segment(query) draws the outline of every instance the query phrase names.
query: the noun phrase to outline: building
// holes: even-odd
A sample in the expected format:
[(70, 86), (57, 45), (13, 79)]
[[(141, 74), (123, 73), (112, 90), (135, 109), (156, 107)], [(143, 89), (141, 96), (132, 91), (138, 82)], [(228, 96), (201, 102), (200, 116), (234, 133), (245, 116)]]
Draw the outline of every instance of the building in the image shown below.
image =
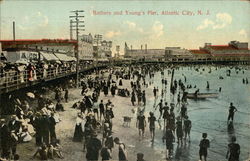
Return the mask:
[(200, 47), (199, 49), (193, 50), (189, 50), (193, 55), (195, 60), (201, 60), (205, 61), (209, 60), (220, 61), (249, 61), (250, 59), (250, 51), (248, 48), (248, 43), (246, 42), (232, 41), (227, 44), (229, 45), (213, 45), (210, 43), (205, 43), (204, 47)]
[(203, 50), (204, 50), (210, 54), (213, 60), (228, 61), (235, 61), (242, 60), (242, 61), (246, 60), (250, 60), (250, 51), (248, 48), (248, 43), (246, 42), (232, 41), (227, 44), (229, 45), (213, 45), (210, 43), (205, 43), (204, 47), (200, 49)]
[(124, 58), (135, 60), (142, 60), (155, 61), (164, 60), (165, 58), (165, 50), (163, 49), (147, 49), (147, 44), (145, 44), (145, 50), (141, 44), (141, 49), (132, 49), (132, 44), (130, 50), (126, 42), (125, 43), (124, 54)]
[(104, 40), (102, 42), (101, 40), (99, 44), (99, 41), (98, 43), (96, 42), (93, 47), (94, 53), (94, 57), (100, 60), (107, 60), (112, 57), (112, 50), (111, 52), (112, 45), (112, 41), (108, 41)]
[(93, 55), (93, 38), (91, 34), (90, 33), (87, 35), (83, 35), (79, 36), (79, 45), (78, 49), (79, 53), (79, 59), (82, 60), (93, 60), (94, 56)]
[(166, 47), (165, 50), (165, 60), (168, 61), (186, 61), (193, 60), (194, 57), (189, 50), (185, 49), (181, 49), (180, 47)]
[(190, 52), (193, 56), (193, 60), (196, 61), (204, 61), (211, 60), (212, 59), (212, 55), (208, 52), (206, 50), (200, 49), (193, 49), (188, 51), (190, 51)]
[(64, 51), (67, 55), (71, 56), (74, 56), (77, 43), (75, 40), (59, 39), (43, 39), (37, 40), (34, 39), (30, 40), (0, 40), (0, 41), (2, 44), (2, 49), (6, 51), (21, 50), (25, 49), (26, 50), (37, 50), (56, 51)]
[(112, 50), (111, 52), (112, 45), (112, 41), (107, 41), (105, 40), (101, 42), (101, 45), (99, 50), (99, 54), (101, 54), (101, 57), (105, 57), (110, 58), (112, 57)]
[(75, 41), (56, 39), (43, 39), (41, 40), (1, 40), (3, 50), (6, 51), (5, 55), (7, 59), (8, 62), (29, 62), (42, 60), (43, 61), (75, 61), (74, 53), (77, 42)]

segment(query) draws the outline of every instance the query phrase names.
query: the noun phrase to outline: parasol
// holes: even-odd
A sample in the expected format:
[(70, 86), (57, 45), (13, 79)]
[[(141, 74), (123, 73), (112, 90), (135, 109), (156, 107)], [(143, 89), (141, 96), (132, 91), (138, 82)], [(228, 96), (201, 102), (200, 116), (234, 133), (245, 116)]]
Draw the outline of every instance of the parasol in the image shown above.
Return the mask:
[(34, 93), (30, 92), (29, 91), (26, 95), (31, 98), (35, 98), (35, 97)]

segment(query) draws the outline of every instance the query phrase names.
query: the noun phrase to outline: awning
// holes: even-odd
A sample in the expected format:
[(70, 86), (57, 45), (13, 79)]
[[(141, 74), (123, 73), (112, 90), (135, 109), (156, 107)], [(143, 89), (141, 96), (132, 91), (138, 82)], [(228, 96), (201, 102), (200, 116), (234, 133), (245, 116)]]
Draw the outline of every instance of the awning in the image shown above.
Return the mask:
[(56, 57), (61, 61), (76, 61), (76, 58), (74, 57), (68, 56), (64, 54), (55, 53)]
[(101, 62), (105, 62), (110, 61), (106, 58), (98, 58), (97, 61)]
[(52, 53), (40, 52), (44, 59), (48, 61), (54, 61), (52, 60), (57, 61), (60, 60)]

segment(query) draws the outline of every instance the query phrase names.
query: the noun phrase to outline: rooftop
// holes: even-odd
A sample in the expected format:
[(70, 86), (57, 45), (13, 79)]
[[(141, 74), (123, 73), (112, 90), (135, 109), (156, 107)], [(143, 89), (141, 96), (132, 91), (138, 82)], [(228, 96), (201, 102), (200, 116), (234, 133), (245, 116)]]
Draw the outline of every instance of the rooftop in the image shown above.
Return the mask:
[(188, 50), (193, 54), (209, 54), (207, 51), (203, 50), (195, 49), (191, 49), (193, 50)]
[(0, 40), (1, 43), (71, 43), (76, 44), (77, 42), (76, 40), (62, 39), (18, 39), (14, 40)]

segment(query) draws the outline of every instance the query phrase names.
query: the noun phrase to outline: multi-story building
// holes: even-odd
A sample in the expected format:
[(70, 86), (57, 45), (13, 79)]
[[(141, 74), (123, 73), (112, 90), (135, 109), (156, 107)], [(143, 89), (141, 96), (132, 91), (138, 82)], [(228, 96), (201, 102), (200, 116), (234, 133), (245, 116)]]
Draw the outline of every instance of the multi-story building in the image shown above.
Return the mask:
[(210, 54), (213, 60), (220, 60), (224, 61), (228, 60), (229, 61), (246, 60), (250, 60), (250, 51), (248, 48), (248, 43), (246, 42), (232, 41), (227, 44), (229, 45), (213, 45), (210, 43), (205, 43), (204, 47), (199, 49), (204, 50)]
[(190, 50), (190, 51), (194, 56), (196, 60), (206, 60), (225, 61), (239, 61), (250, 60), (250, 51), (248, 48), (248, 43), (244, 42), (234, 41), (232, 41), (227, 44), (229, 45), (213, 45), (210, 43), (205, 43), (204, 47), (200, 47), (200, 49), (196, 50)]
[(147, 44), (145, 44), (145, 48), (144, 50), (142, 45), (141, 44), (141, 49), (132, 49), (132, 45), (130, 49), (129, 48), (127, 44), (128, 43), (125, 43), (124, 54), (124, 58), (127, 58), (135, 60), (144, 60), (155, 61), (164, 60), (165, 58), (165, 50), (163, 49), (147, 49)]
[(79, 53), (79, 59), (82, 60), (93, 60), (93, 38), (91, 34), (90, 33), (87, 35), (83, 35), (79, 36), (79, 41), (78, 45), (79, 45), (78, 49)]
[(101, 42), (101, 44), (99, 52), (102, 56), (100, 57), (104, 57), (103, 56), (108, 58), (112, 57), (112, 50), (111, 52), (112, 45), (112, 41), (107, 41), (105, 40)]
[(100, 60), (107, 60), (112, 57), (112, 50), (111, 52), (112, 45), (112, 41), (108, 41), (104, 40), (102, 41), (101, 41), (97, 43), (95, 43), (93, 47), (94, 53), (94, 57)]

